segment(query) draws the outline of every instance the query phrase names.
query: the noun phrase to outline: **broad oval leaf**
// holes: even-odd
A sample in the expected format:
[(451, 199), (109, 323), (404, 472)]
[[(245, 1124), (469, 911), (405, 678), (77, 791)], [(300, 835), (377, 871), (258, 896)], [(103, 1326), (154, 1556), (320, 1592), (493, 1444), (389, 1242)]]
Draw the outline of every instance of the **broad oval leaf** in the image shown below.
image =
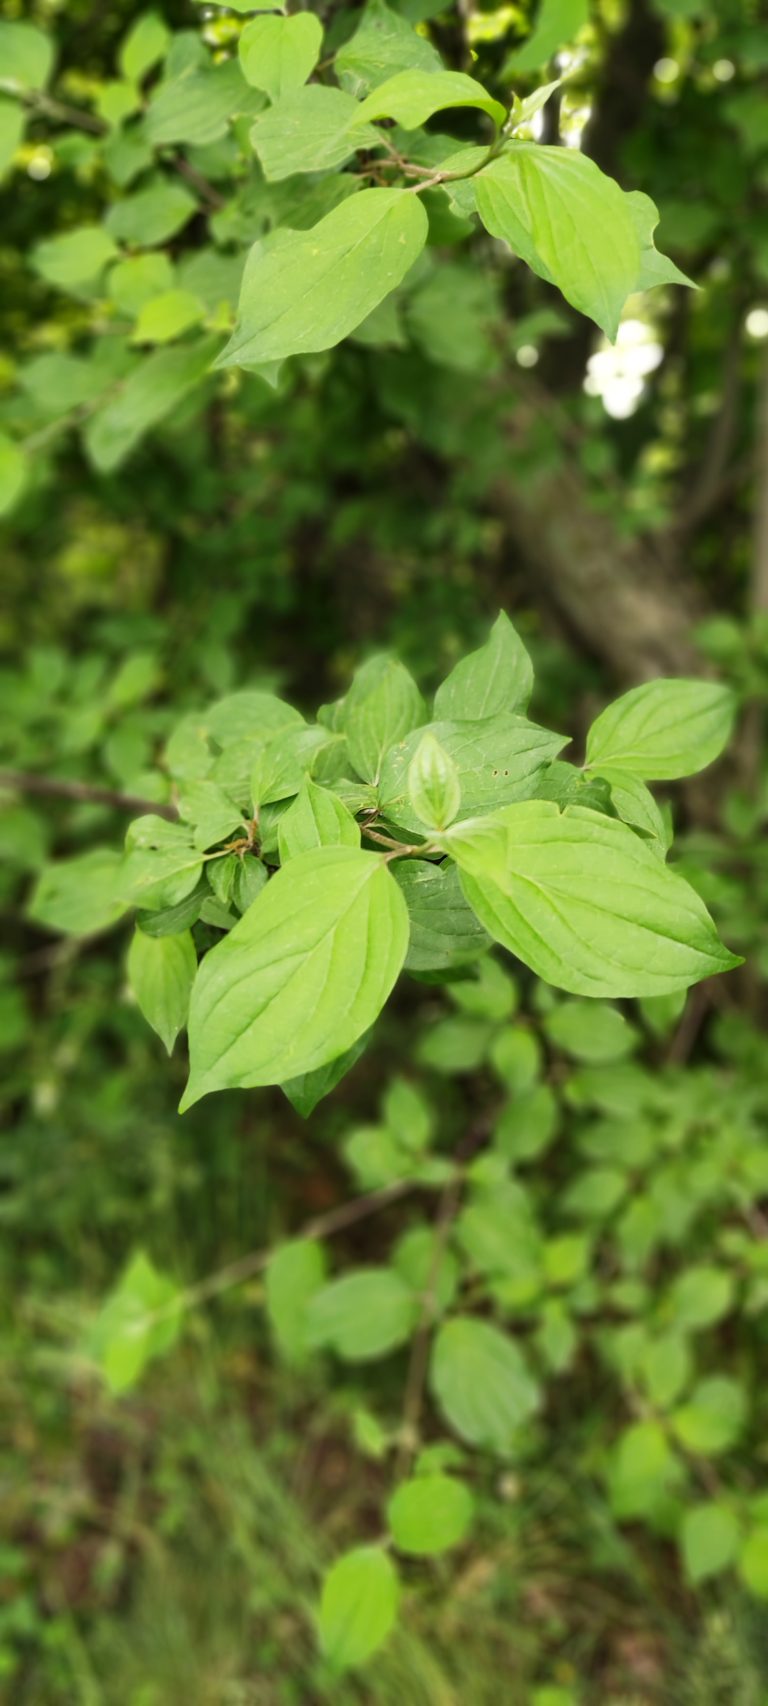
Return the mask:
[(416, 1476), (399, 1487), (388, 1502), (387, 1516), (394, 1543), (399, 1550), (413, 1556), (431, 1556), (444, 1552), (464, 1539), (472, 1520), (474, 1503), (471, 1493), (464, 1484), (451, 1476), (436, 1473)]
[(236, 927), (205, 958), (192, 993), (189, 1029), (191, 1077), (181, 1105), (184, 1110), (212, 1090), (279, 1083), (314, 1070), (344, 1053), (373, 1022), (387, 999), (402, 966), (408, 943), (407, 910), (401, 892), (380, 856), (340, 845), (298, 855), (262, 891)]
[(312, 1299), (307, 1320), (307, 1342), (315, 1348), (330, 1348), (345, 1361), (364, 1362), (378, 1359), (406, 1341), (413, 1327), (417, 1304), (412, 1290), (393, 1268), (371, 1267), (350, 1272), (324, 1286)]
[(383, 1548), (376, 1546), (362, 1546), (349, 1551), (330, 1568), (324, 1580), (318, 1622), (321, 1645), (326, 1658), (337, 1671), (344, 1671), (364, 1663), (383, 1643), (395, 1622), (399, 1598), (399, 1583), (395, 1566)]
[(249, 137), (268, 182), (277, 182), (297, 174), (324, 171), (342, 164), (357, 150), (375, 145), (379, 138), (375, 130), (358, 124), (359, 104), (343, 90), (312, 83), (284, 96), (255, 120)]
[(514, 141), (509, 149), (476, 176), (477, 211), (492, 236), (504, 239), (535, 273), (557, 286), (572, 305), (593, 319), (611, 340), (615, 338), (624, 302), (635, 288), (640, 269), (640, 246), (632, 213), (618, 184), (576, 149)]
[(741, 963), (722, 945), (704, 903), (684, 879), (664, 865), (625, 824), (577, 806), (560, 813), (552, 802), (530, 801), (446, 834), (444, 840), (460, 866), (462, 887), (469, 903), (491, 935), (548, 982), (575, 994), (613, 997), (666, 994)]
[(476, 721), (441, 720), (415, 730), (390, 750), (383, 762), (380, 785), (380, 808), (383, 816), (407, 831), (424, 835), (424, 826), (413, 807), (408, 790), (408, 771), (424, 733), (431, 732), (456, 765), (461, 795), (459, 821), (531, 796), (541, 771), (567, 743), (564, 738), (512, 713), (506, 713)]
[(389, 117), (407, 129), (417, 129), (438, 111), (455, 108), (478, 108), (487, 113), (498, 127), (506, 118), (505, 108), (488, 94), (482, 85), (464, 73), (451, 71), (424, 71), (412, 69), (399, 72), (382, 83), (360, 105), (358, 111), (360, 123)]
[(41, 30), (25, 22), (13, 22), (1, 21), (0, 26), (0, 84), (6, 84), (14, 89), (42, 91), (47, 85), (54, 63), (55, 52), (53, 40)]
[(510, 1338), (490, 1323), (470, 1317), (457, 1317), (442, 1325), (436, 1337), (430, 1367), (430, 1388), (445, 1418), (458, 1434), (469, 1443), (506, 1455), (513, 1449), (520, 1430), (538, 1408), (539, 1398), (538, 1390), (520, 1350)]
[(342, 707), (341, 725), (346, 735), (349, 754), (354, 769), (364, 781), (378, 782), (384, 755), (414, 728), (423, 712), (423, 703), (418, 688), (407, 670), (398, 660), (387, 655), (379, 655), (372, 658), (357, 671)]
[(280, 821), (278, 828), (278, 845), (281, 863), (318, 847), (330, 845), (360, 846), (360, 830), (352, 815), (344, 804), (330, 791), (317, 785), (307, 777), (296, 797)]
[(323, 31), (319, 19), (309, 12), (300, 12), (290, 17), (274, 15), (257, 18), (247, 25), (240, 36), (238, 51), (243, 74), (249, 84), (267, 93), (273, 101), (288, 91), (304, 84), (314, 68), (321, 50)]
[(278, 1347), (285, 1360), (297, 1366), (306, 1360), (308, 1354), (307, 1333), (307, 1311), (312, 1298), (324, 1284), (326, 1271), (325, 1253), (319, 1242), (308, 1239), (296, 1239), (277, 1247), (270, 1256), (265, 1277), (266, 1306), (270, 1325)]
[(735, 712), (735, 700), (731, 689), (721, 684), (693, 679), (659, 679), (635, 687), (606, 708), (591, 726), (587, 738), (587, 766), (602, 770), (605, 765), (651, 780), (671, 780), (697, 773), (720, 756), (730, 736)]
[(468, 720), (484, 719), (504, 712), (523, 713), (527, 708), (533, 685), (533, 669), (529, 655), (509, 618), (501, 610), (485, 644), (461, 659), (437, 690), (434, 703), (435, 717)]
[(428, 228), (427, 214), (418, 198), (405, 190), (368, 189), (348, 199), (308, 231), (279, 231), (253, 246), (246, 264), (235, 332), (218, 359), (217, 366), (253, 365), (299, 353), (317, 352), (332, 347), (353, 330), (404, 277), (424, 246)]
[(197, 969), (197, 956), (190, 930), (172, 934), (148, 935), (137, 927), (129, 950), (127, 967), (129, 983), (143, 1016), (160, 1037), (170, 1055), (179, 1032), (186, 1023), (191, 991)]
[(440, 865), (417, 859), (399, 860), (393, 867), (394, 875), (405, 898), (409, 914), (410, 934), (405, 969), (415, 974), (444, 972), (474, 960), (490, 946), (490, 940), (462, 893), (457, 868), (448, 861)]

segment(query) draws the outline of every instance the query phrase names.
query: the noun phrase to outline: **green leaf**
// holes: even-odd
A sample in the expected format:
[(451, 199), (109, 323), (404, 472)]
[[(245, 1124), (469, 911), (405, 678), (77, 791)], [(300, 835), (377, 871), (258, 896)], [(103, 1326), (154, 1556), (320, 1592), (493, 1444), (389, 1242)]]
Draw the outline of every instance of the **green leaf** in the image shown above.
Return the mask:
[(118, 53), (118, 64), (123, 76), (134, 84), (140, 84), (146, 75), (164, 56), (170, 37), (169, 32), (159, 14), (148, 12), (139, 16), (134, 22), (121, 43)]
[(406, 1079), (396, 1076), (389, 1084), (382, 1103), (382, 1113), (388, 1128), (404, 1148), (414, 1153), (420, 1153), (428, 1144), (433, 1131), (434, 1119), (432, 1110), (422, 1091)]
[(659, 679), (630, 690), (603, 711), (590, 728), (587, 738), (587, 766), (601, 769), (606, 765), (652, 780), (672, 780), (696, 773), (714, 761), (722, 752), (730, 736), (735, 710), (734, 694), (728, 687), (708, 681), (677, 679)]
[(116, 244), (108, 230), (101, 226), (84, 226), (78, 229), (43, 241), (33, 249), (30, 258), (32, 266), (48, 283), (65, 290), (95, 282), (108, 262), (117, 254)]
[(354, 769), (363, 780), (378, 782), (384, 755), (416, 726), (424, 706), (418, 688), (409, 673), (399, 661), (385, 654), (370, 659), (356, 674), (343, 704), (341, 723), (346, 736), (349, 755)]
[(110, 1392), (118, 1395), (134, 1386), (150, 1360), (170, 1349), (178, 1337), (181, 1314), (174, 1306), (180, 1295), (173, 1281), (158, 1271), (142, 1250), (132, 1256), (118, 1284), (106, 1300), (88, 1336), (86, 1349), (100, 1371)]
[(186, 1023), (192, 986), (197, 970), (197, 956), (190, 931), (159, 936), (146, 935), (139, 927), (135, 932), (128, 954), (128, 977), (130, 986), (143, 1016), (160, 1037), (170, 1056), (177, 1036)]
[(279, 231), (254, 245), (246, 264), (235, 332), (217, 361), (217, 366), (254, 365), (301, 352), (314, 352), (332, 347), (357, 326), (387, 294), (399, 284), (423, 248), (427, 232), (427, 216), (418, 198), (403, 190), (368, 189), (343, 202), (308, 232)]
[(174, 271), (166, 254), (150, 254), (132, 257), (118, 262), (110, 269), (106, 291), (121, 313), (133, 318), (140, 314), (145, 305), (171, 291), (174, 286)]
[(514, 140), (510, 149), (482, 170), (474, 180), (478, 212), (490, 235), (504, 239), (535, 273), (557, 286), (572, 305), (593, 319), (611, 340), (615, 339), (624, 302), (635, 288), (640, 265), (640, 248), (630, 207), (616, 182), (602, 173), (593, 160), (573, 149)]
[(207, 65), (202, 69), (189, 69), (182, 75), (163, 83), (152, 96), (144, 120), (144, 133), (155, 148), (182, 144), (205, 147), (226, 136), (231, 120), (238, 115), (256, 113), (263, 104), (263, 97), (255, 93), (246, 81), (237, 60), (227, 60), (215, 65)]
[(28, 472), (28, 460), (23, 448), (3, 433), (0, 433), (0, 517), (7, 515), (13, 510), (23, 494), (26, 485)]
[(0, 182), (5, 175), (23, 138), (25, 125), (25, 112), (19, 102), (0, 96)]
[(210, 369), (215, 340), (205, 339), (193, 345), (183, 345), (176, 349), (160, 350), (144, 358), (131, 372), (114, 398), (106, 402), (92, 417), (85, 430), (85, 445), (94, 467), (101, 473), (111, 472), (121, 464), (145, 435), (175, 409), (187, 395), (201, 383)]
[(548, 63), (562, 47), (569, 45), (589, 20), (589, 0), (542, 0), (532, 32), (522, 46), (513, 50), (505, 63), (502, 73), (503, 77), (537, 70)]
[[(147, 189), (138, 191), (115, 203), (107, 215), (104, 230), (96, 228), (104, 240), (110, 237), (136, 247), (149, 248), (164, 244), (179, 232), (198, 211), (198, 201), (181, 185), (160, 180)], [(114, 243), (110, 249), (114, 254)]]
[(677, 1328), (690, 1331), (702, 1329), (714, 1325), (730, 1312), (734, 1299), (734, 1279), (728, 1271), (706, 1264), (694, 1264), (677, 1276), (669, 1291), (666, 1309)]
[(360, 847), (360, 830), (348, 809), (333, 793), (319, 786), (306, 777), (299, 792), (278, 826), (278, 844), (281, 864), (298, 855), (322, 846), (339, 845)]
[(739, 1572), (748, 1589), (756, 1596), (762, 1599), (768, 1598), (768, 1525), (762, 1524), (755, 1527), (747, 1537), (739, 1558)]
[(339, 81), (357, 97), (378, 86), (397, 72), (415, 70), (443, 73), (443, 65), (438, 53), (425, 37), (416, 33), (404, 19), (386, 5), (384, 0), (369, 0), (357, 29), (347, 42), (336, 52), (335, 71)]
[[(662, 859), (666, 854), (672, 837), (663, 814), (653, 796), (640, 777), (631, 771), (602, 764), (593, 771), (581, 774), (588, 786), (590, 774), (609, 783), (611, 803), (621, 820), (648, 837), (652, 848)], [(585, 799), (581, 803), (591, 803)]]
[(413, 809), (408, 792), (408, 769), (425, 732), (431, 732), (456, 765), (461, 792), (460, 821), (530, 796), (542, 769), (566, 745), (565, 739), (509, 712), (475, 721), (438, 721), (414, 731), (390, 750), (381, 768), (380, 807), (383, 816), (406, 831), (423, 834), (423, 825)]
[(360, 1546), (346, 1553), (332, 1566), (325, 1576), (318, 1618), (319, 1635), (323, 1653), (335, 1670), (342, 1672), (365, 1663), (384, 1643), (396, 1620), (399, 1597), (399, 1583), (395, 1567), (386, 1552), (379, 1546)]
[(193, 989), (189, 1028), (191, 1072), (183, 1109), (214, 1089), (280, 1083), (323, 1066), (345, 1052), (373, 1022), (390, 993), (405, 957), (408, 935), (407, 912), (400, 891), (380, 857), (348, 846), (325, 847), (297, 856), (273, 878), (228, 937), (206, 956)]
[(547, 981), (574, 994), (609, 997), (664, 994), (740, 963), (720, 942), (706, 907), (692, 888), (659, 860), (627, 826), (583, 808), (570, 806), (562, 815), (551, 802), (529, 801), (467, 826), (453, 826), (443, 839), (459, 865), (464, 894), (490, 935)]
[(463, 895), (456, 867), (448, 862), (437, 865), (414, 859), (395, 863), (393, 874), (404, 896), (408, 910), (410, 933), (405, 969), (414, 973), (443, 972), (465, 965), (488, 947), (489, 937), (476, 918)]
[(86, 853), (49, 864), (42, 873), (29, 902), (28, 915), (34, 922), (67, 935), (86, 936), (108, 928), (124, 914), (127, 906), (121, 895), (122, 858), (112, 849), (93, 848)]
[(439, 1554), (460, 1543), (464, 1539), (472, 1521), (474, 1506), (472, 1495), (464, 1484), (450, 1476), (442, 1474), (425, 1474), (403, 1483), (392, 1496), (387, 1507), (387, 1519), (395, 1546), (404, 1553), (419, 1557)]
[(279, 1350), (284, 1359), (295, 1366), (301, 1365), (307, 1358), (307, 1322), (308, 1308), (312, 1298), (324, 1285), (326, 1273), (326, 1263), (323, 1247), (314, 1240), (300, 1239), (281, 1245), (271, 1254), (267, 1268), (265, 1285), (267, 1314)]
[(281, 1088), (286, 1097), (302, 1118), (308, 1118), (321, 1099), (331, 1092), (356, 1063), (366, 1048), (370, 1035), (366, 1031), (347, 1051), (323, 1066), (282, 1083)]
[(376, 145), (380, 139), (375, 129), (358, 127), (359, 104), (343, 90), (312, 83), (283, 97), (255, 121), (250, 133), (251, 141), (267, 181), (275, 182), (303, 173), (326, 171), (342, 164), (357, 150)]
[(647, 1520), (657, 1506), (661, 1505), (669, 1492), (682, 1479), (682, 1469), (672, 1452), (662, 1424), (654, 1419), (636, 1422), (624, 1431), (615, 1450), (610, 1471), (611, 1505), (617, 1517), (627, 1520), (636, 1518)]
[[(452, 1306), (458, 1288), (459, 1278), (458, 1264), (450, 1251), (437, 1248), (434, 1230), (427, 1226), (414, 1226), (402, 1236), (393, 1249), (392, 1258), (394, 1266), (419, 1300), (428, 1292), (433, 1293), (435, 1310), (445, 1311)], [(401, 1169), (402, 1175), (402, 1153), (401, 1149)]]
[(539, 1394), (521, 1352), (511, 1339), (490, 1323), (469, 1317), (456, 1317), (440, 1327), (434, 1344), (429, 1375), (431, 1390), (447, 1422), (467, 1442), (506, 1456), (514, 1449), (519, 1433), (538, 1408)]
[(461, 803), (461, 790), (458, 771), (455, 763), (429, 729), (423, 736), (411, 761), (408, 772), (408, 789), (410, 802), (417, 816), (425, 826), (440, 830), (448, 827), (458, 813)]
[(359, 106), (358, 113), (360, 123), (390, 118), (410, 130), (419, 128), (437, 112), (445, 109), (478, 108), (487, 113), (497, 127), (505, 122), (507, 110), (474, 79), (461, 72), (408, 69), (396, 74), (380, 84)]
[(7, 85), (14, 89), (42, 91), (46, 88), (53, 68), (55, 53), (54, 42), (43, 31), (27, 23), (21, 23), (0, 21), (0, 86)]
[(175, 906), (195, 889), (203, 869), (201, 853), (194, 845), (189, 831), (185, 826), (167, 821), (153, 814), (147, 814), (130, 824), (126, 837), (126, 851), (120, 871), (120, 893), (126, 903), (159, 910)]
[(671, 1419), (673, 1430), (686, 1449), (694, 1453), (708, 1457), (716, 1455), (733, 1447), (743, 1432), (748, 1410), (746, 1391), (741, 1383), (724, 1375), (703, 1380), (696, 1385), (685, 1404), (675, 1411)]
[(305, 720), (295, 708), (273, 694), (255, 689), (242, 689), (219, 700), (209, 707), (200, 720), (218, 745), (225, 748), (237, 742), (248, 740), (268, 741), (289, 728), (303, 726)]
[(306, 83), (320, 55), (323, 32), (319, 19), (306, 11), (289, 17), (272, 15), (254, 20), (246, 26), (240, 37), (238, 48), (241, 68), (248, 83), (267, 93), (272, 101), (279, 99), (283, 94)]
[(161, 936), (179, 934), (191, 929), (192, 925), (198, 921), (204, 901), (209, 898), (210, 892), (207, 880), (203, 875), (194, 889), (174, 905), (155, 911), (137, 911), (136, 924), (146, 936)]
[(343, 1150), (345, 1162), (364, 1191), (375, 1190), (401, 1179), (412, 1169), (411, 1158), (406, 1155), (386, 1128), (379, 1126), (364, 1126), (353, 1129), (344, 1141)]
[(598, 1064), (622, 1059), (633, 1052), (638, 1042), (637, 1032), (616, 1008), (599, 1003), (580, 1000), (569, 1000), (559, 1004), (545, 1017), (544, 1028), (551, 1042), (575, 1059)]
[(472, 720), (484, 719), (506, 712), (525, 712), (533, 686), (533, 669), (529, 655), (505, 612), (500, 612), (485, 645), (461, 659), (438, 689), (435, 696), (434, 711), (437, 718)]
[(636, 291), (647, 290), (663, 284), (673, 283), (696, 289), (695, 284), (667, 257), (656, 250), (653, 234), (659, 222), (659, 211), (650, 197), (639, 191), (628, 192), (626, 197), (634, 223), (640, 247), (640, 270), (635, 286)]
[(135, 343), (163, 344), (174, 340), (203, 319), (205, 314), (204, 306), (198, 298), (186, 290), (174, 288), (164, 292), (145, 303), (140, 310), (131, 341)]
[(358, 1363), (378, 1359), (408, 1340), (414, 1323), (416, 1304), (412, 1290), (393, 1268), (371, 1267), (352, 1271), (326, 1285), (313, 1296), (309, 1309), (307, 1331), (309, 1344), (316, 1348), (330, 1348), (343, 1360)]

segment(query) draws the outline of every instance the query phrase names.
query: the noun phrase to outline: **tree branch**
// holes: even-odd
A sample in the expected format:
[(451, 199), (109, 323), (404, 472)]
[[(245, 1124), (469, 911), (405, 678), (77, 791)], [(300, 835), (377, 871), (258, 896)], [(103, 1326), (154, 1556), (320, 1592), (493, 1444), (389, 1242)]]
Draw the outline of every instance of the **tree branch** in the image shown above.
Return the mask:
[(136, 795), (78, 781), (53, 778), (31, 773), (0, 770), (0, 788), (12, 791), (39, 795), (45, 797), (59, 797), (82, 803), (93, 803), (136, 814), (150, 813), (175, 822), (179, 818), (175, 806), (148, 800)]

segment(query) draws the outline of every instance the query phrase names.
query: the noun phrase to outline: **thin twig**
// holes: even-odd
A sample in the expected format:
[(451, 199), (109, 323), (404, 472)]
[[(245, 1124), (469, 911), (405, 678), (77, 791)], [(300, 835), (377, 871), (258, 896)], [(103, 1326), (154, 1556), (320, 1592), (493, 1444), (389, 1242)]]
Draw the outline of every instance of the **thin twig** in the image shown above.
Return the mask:
[(79, 781), (59, 779), (31, 773), (0, 770), (0, 788), (48, 797), (63, 797), (77, 802), (100, 804), (131, 813), (149, 813), (175, 822), (179, 816), (174, 806), (149, 800), (139, 796)]
[(218, 211), (226, 207), (226, 200), (200, 171), (181, 155), (177, 155), (173, 157), (172, 163), (178, 172), (198, 193), (212, 211)]
[[(135, 1331), (142, 1332), (157, 1322), (173, 1317), (182, 1311), (207, 1302), (227, 1290), (244, 1283), (265, 1269), (273, 1254), (274, 1246), (267, 1246), (236, 1260), (198, 1284), (187, 1289), (166, 1305), (141, 1317), (135, 1324)], [(336, 1234), (382, 1210), (419, 1187), (419, 1180), (405, 1178), (360, 1197), (351, 1200), (309, 1221), (292, 1236), (297, 1240), (314, 1241)]]

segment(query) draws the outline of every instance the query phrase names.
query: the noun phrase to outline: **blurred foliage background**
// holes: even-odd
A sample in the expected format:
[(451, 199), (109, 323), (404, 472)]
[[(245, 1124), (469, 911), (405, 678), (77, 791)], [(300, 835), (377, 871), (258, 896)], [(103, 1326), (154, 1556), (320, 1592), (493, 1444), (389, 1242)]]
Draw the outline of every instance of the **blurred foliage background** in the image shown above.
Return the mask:
[[(63, 793), (4, 783), (0, 800), (4, 934), (0, 979), (5, 1134), (0, 1155), (2, 1246), (0, 1697), (20, 1706), (279, 1706), (316, 1701), (532, 1706), (761, 1706), (768, 1698), (768, 1509), (765, 1366), (768, 1328), (768, 1068), (763, 1037), (768, 966), (764, 713), (768, 675), (768, 36), (758, 0), (594, 0), (578, 17), (565, 87), (544, 113), (545, 139), (582, 147), (627, 187), (647, 190), (661, 207), (660, 243), (700, 286), (636, 299), (614, 348), (489, 239), (479, 305), (448, 245), (426, 301), (411, 302), (402, 334), (294, 363), (277, 393), (255, 380), (211, 380), (110, 473), (96, 471), (77, 439), (59, 431), (53, 355), (78, 354), (108, 308), (98, 294), (60, 293), (27, 265), (34, 243), (101, 213), (120, 189), (74, 114), (99, 115), (134, 4), (3, 0), (0, 17), (50, 28), (60, 45), (51, 101), (35, 104), (0, 188), (0, 424), (32, 444), (27, 487), (2, 536), (0, 731), (3, 767), (64, 785)], [(26, 912), (30, 888), (46, 859), (119, 843), (125, 817), (108, 804), (66, 795), (70, 783), (153, 798), (156, 753), (181, 713), (246, 682), (273, 686), (304, 705), (338, 692), (365, 651), (391, 646), (429, 688), (502, 606), (513, 615), (538, 665), (534, 713), (579, 738), (595, 708), (615, 689), (660, 673), (718, 671), (738, 689), (744, 714), (732, 754), (674, 802), (687, 868), (746, 967), (724, 984), (693, 990), (685, 1007), (646, 1002), (617, 1028), (615, 1008), (562, 1001), (526, 976), (411, 995), (380, 1023), (372, 1050), (307, 1124), (276, 1091), (219, 1096), (177, 1119), (183, 1064), (167, 1061), (126, 994), (126, 930), (82, 940), (39, 928)], [(479, 1118), (515, 1171), (500, 1256), (492, 1222), (462, 1226), (462, 1245), (536, 1355), (546, 1402), (515, 1463), (473, 1462), (480, 1517), (467, 1548), (416, 1572), (400, 1631), (369, 1673), (339, 1684), (315, 1655), (311, 1611), (321, 1567), (345, 1544), (377, 1531), (387, 1438), (403, 1387), (401, 1353), (365, 1372), (318, 1356), (298, 1370), (273, 1345), (259, 1273), (190, 1301), (182, 1334), (129, 1397), (110, 1397), (83, 1353), (88, 1327), (136, 1249), (191, 1289), (381, 1177), (403, 1076), (429, 1112), (438, 1149)], [(493, 85), (535, 21), (527, 5), (402, 3), (448, 57)], [(371, 1260), (413, 1224), (407, 1202), (339, 1238), (340, 1259)], [(192, 0), (165, 0), (170, 28), (200, 26)], [(212, 46), (226, 39), (226, 13), (203, 11)], [(532, 1215), (544, 1240), (544, 1271), (526, 1243)]]

